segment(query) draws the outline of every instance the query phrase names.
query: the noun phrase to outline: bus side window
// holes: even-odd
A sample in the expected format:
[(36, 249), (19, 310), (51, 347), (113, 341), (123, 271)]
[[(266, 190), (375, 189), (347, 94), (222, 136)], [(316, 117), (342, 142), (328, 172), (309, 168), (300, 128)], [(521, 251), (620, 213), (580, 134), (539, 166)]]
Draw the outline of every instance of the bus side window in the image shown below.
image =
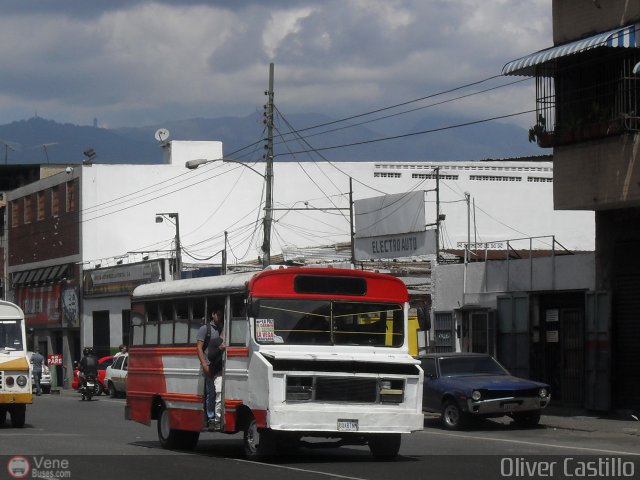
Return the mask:
[(201, 325), (205, 324), (205, 317), (206, 303), (204, 298), (198, 298), (192, 300), (192, 314), (191, 321), (189, 325), (189, 343), (195, 344), (198, 331)]
[(189, 325), (189, 302), (186, 300), (176, 300), (174, 303), (176, 315), (175, 331), (174, 336), (174, 343), (179, 344), (183, 344), (188, 343)]
[(242, 347), (247, 346), (248, 325), (248, 319), (245, 317), (236, 317), (231, 319), (230, 327), (230, 332), (229, 347)]
[(158, 302), (147, 302), (146, 305), (147, 320), (145, 324), (144, 344), (149, 345), (153, 345), (158, 344), (158, 334), (159, 312), (159, 307)]
[(174, 315), (173, 301), (165, 301), (161, 303), (160, 339), (160, 344), (166, 345), (173, 343)]
[(144, 304), (136, 304), (132, 306), (131, 317), (131, 342), (134, 346), (143, 344), (144, 332), (144, 321), (145, 317), (144, 312)]

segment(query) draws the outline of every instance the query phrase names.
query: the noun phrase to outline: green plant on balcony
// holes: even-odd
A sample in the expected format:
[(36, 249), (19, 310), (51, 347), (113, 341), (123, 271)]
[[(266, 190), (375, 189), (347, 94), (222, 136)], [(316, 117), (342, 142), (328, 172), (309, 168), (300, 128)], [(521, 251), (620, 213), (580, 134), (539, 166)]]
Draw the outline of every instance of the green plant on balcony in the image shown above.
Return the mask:
[(546, 130), (546, 120), (542, 114), (538, 114), (537, 123), (529, 129), (528, 136), (529, 142), (536, 142), (539, 146), (543, 148), (547, 148), (553, 146), (553, 133)]

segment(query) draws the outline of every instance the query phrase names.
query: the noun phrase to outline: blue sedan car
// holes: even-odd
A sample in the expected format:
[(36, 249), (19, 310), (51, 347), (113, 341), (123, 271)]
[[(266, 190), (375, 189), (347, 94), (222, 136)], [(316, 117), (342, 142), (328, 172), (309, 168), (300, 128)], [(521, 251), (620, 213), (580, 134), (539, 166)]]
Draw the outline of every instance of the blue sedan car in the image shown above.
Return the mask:
[(489, 354), (464, 353), (427, 354), (420, 359), (424, 371), (423, 410), (441, 413), (441, 419), (445, 429), (456, 430), (462, 428), (470, 418), (493, 418), (509, 415), (518, 426), (533, 427), (539, 423), (542, 408), (546, 407), (550, 400), (550, 390), (547, 384), (512, 376)]

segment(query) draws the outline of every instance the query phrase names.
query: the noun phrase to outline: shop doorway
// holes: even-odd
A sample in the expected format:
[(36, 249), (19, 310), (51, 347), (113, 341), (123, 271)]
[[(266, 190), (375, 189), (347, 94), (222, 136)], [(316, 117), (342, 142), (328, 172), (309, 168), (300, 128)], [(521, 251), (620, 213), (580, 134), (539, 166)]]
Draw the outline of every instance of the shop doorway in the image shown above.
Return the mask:
[(98, 358), (105, 356), (110, 355), (110, 328), (109, 311), (95, 311), (92, 313), (93, 319), (93, 347), (95, 354)]

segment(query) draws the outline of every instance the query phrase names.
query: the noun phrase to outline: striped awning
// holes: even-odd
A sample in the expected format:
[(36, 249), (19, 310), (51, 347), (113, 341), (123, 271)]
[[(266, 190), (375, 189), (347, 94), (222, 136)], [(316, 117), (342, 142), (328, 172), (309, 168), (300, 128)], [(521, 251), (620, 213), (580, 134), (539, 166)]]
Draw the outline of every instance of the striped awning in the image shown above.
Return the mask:
[[(636, 24), (624, 27), (605, 32), (586, 38), (561, 45), (542, 50), (519, 59), (511, 61), (504, 66), (502, 70), (502, 75), (512, 75), (535, 76), (537, 66), (551, 63), (560, 58), (584, 52), (593, 49), (601, 47), (618, 48), (636, 48), (640, 47), (640, 24)], [(554, 69), (549, 69), (540, 76), (547, 76), (551, 74)]]
[(12, 273), (12, 284), (15, 286), (32, 285), (58, 281), (66, 276), (68, 269), (68, 265), (57, 265), (59, 266), (54, 266)]

